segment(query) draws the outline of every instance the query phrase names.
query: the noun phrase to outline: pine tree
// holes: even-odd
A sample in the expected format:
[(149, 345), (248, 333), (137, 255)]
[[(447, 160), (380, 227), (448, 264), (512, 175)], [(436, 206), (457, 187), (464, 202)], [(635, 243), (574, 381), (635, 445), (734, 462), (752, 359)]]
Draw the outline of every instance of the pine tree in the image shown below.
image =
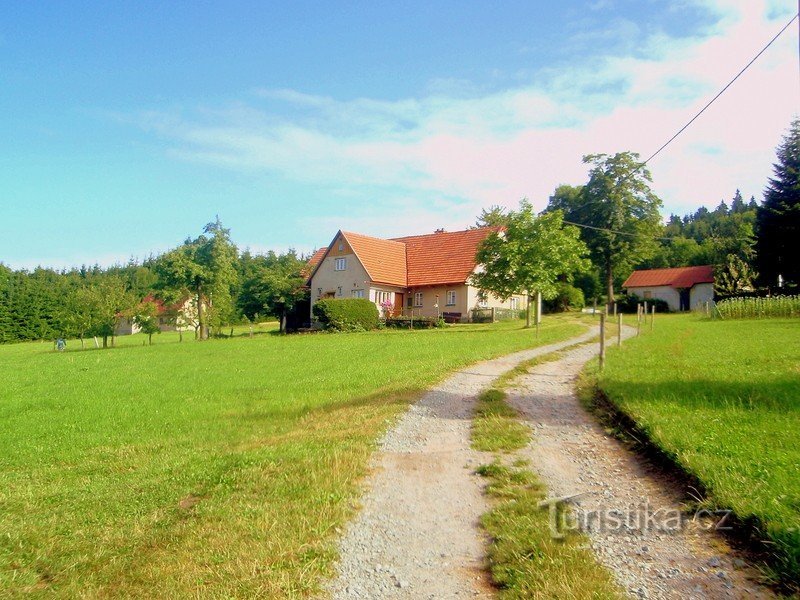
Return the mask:
[(756, 226), (758, 263), (763, 283), (771, 287), (776, 285), (780, 275), (788, 283), (800, 284), (800, 263), (797, 259), (800, 255), (800, 118), (795, 118), (777, 151), (778, 162), (773, 165), (774, 177), (770, 179), (769, 184), (765, 192), (763, 204), (758, 208)]

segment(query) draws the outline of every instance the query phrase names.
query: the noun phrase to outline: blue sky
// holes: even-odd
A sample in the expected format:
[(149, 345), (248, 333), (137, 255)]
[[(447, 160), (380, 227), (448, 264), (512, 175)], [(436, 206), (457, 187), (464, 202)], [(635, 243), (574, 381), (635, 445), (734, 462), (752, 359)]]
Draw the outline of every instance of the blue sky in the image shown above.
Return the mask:
[[(524, 196), (542, 208), (556, 184), (585, 182), (582, 154), (630, 149), (649, 155), (694, 113), (794, 14), (795, 0), (566, 1), (560, 2), (361, 2), (325, 8), (318, 3), (3, 3), (0, 24), (0, 197), (0, 261), (15, 267), (108, 264), (175, 246), (218, 214), (239, 245), (257, 250), (295, 248), (306, 251), (327, 243), (339, 227), (376, 235), (397, 235), (468, 226), (482, 207), (494, 204), (513, 206)], [(669, 211), (684, 212), (731, 197), (737, 187), (760, 198), (779, 139), (800, 104), (795, 26), (701, 120), (652, 164), (654, 187)]]

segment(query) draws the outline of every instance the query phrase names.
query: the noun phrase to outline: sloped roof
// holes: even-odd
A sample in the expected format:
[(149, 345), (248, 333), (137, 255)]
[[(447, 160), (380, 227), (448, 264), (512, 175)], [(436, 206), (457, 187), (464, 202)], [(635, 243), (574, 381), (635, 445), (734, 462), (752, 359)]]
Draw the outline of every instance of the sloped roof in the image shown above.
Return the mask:
[(341, 231), (342, 235), (362, 264), (373, 282), (405, 287), (407, 283), (407, 264), (406, 245), (397, 241), (382, 239), (351, 232)]
[(642, 270), (634, 271), (623, 284), (624, 288), (638, 287), (669, 286), (675, 288), (689, 288), (700, 283), (714, 283), (714, 269), (712, 265), (701, 266)]
[(500, 229), (487, 227), (455, 232), (440, 232), (431, 234), (394, 238), (394, 240), (405, 244), (407, 249), (408, 287), (461, 283), (465, 283), (476, 267), (475, 257), (480, 243), (491, 233)]
[(339, 235), (343, 237), (364, 267), (371, 281), (401, 287), (413, 287), (465, 283), (476, 267), (475, 257), (480, 243), (491, 233), (500, 229), (496, 226), (462, 231), (437, 233), (388, 239), (377, 238), (356, 233), (339, 231), (328, 247), (318, 250), (309, 261), (309, 281)]
[(322, 247), (315, 251), (315, 252), (308, 261), (307, 267), (309, 271), (315, 267), (323, 258), (327, 251), (327, 247)]

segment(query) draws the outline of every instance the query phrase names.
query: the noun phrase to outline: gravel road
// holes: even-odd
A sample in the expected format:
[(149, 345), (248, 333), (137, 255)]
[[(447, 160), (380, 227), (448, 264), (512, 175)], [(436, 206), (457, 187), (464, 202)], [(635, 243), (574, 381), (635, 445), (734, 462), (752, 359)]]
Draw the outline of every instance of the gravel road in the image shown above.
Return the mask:
[(347, 527), (340, 541), (338, 575), (327, 587), (333, 598), (485, 598), (494, 595), (485, 572), (485, 538), (479, 527), (479, 516), (489, 508), (482, 493), (483, 481), (472, 472), (488, 458), (470, 449), (470, 422), (477, 395), (498, 376), (521, 362), (589, 339), (597, 332), (588, 332), (582, 336), (560, 343), (521, 352), (477, 364), (454, 374), (424, 395), (383, 438), (373, 461), (373, 471), (366, 481), (361, 510)]
[[(551, 498), (583, 494), (573, 501), (573, 509), (599, 560), (611, 570), (619, 582), (635, 598), (773, 598), (770, 592), (749, 581), (756, 574), (741, 559), (734, 556), (719, 535), (708, 530), (716, 521), (693, 522), (685, 517), (678, 527), (675, 515), (681, 514), (680, 483), (667, 480), (607, 434), (583, 408), (574, 393), (574, 381), (586, 362), (596, 354), (596, 347), (585, 346), (570, 351), (560, 360), (539, 365), (517, 381), (517, 388), (509, 392), (509, 403), (520, 411), (534, 432), (531, 443), (523, 453), (547, 485)], [(615, 525), (620, 516), (624, 525)]]

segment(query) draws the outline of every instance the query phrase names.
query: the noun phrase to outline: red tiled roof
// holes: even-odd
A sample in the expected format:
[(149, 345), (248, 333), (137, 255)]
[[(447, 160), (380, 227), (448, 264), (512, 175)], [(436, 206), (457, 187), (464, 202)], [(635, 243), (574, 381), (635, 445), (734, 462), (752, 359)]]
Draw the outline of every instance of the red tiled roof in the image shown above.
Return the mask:
[(407, 283), (407, 267), (406, 245), (397, 241), (383, 239), (350, 232), (341, 232), (343, 236), (364, 267), (373, 282), (405, 287)]
[(690, 288), (698, 283), (714, 283), (714, 269), (712, 265), (701, 266), (642, 270), (634, 271), (623, 284), (624, 288), (638, 287), (667, 286), (678, 288)]
[(483, 228), (452, 232), (441, 232), (432, 234), (394, 238), (399, 242), (403, 242), (407, 248), (408, 287), (461, 283), (465, 283), (476, 267), (475, 257), (480, 243), (491, 233), (499, 228)]
[(328, 249), (327, 247), (322, 247), (317, 250), (311, 257), (308, 261), (307, 266), (309, 271), (319, 263), (322, 259), (326, 253)]
[[(371, 281), (402, 287), (413, 287), (465, 283), (476, 267), (475, 258), (479, 244), (491, 233), (500, 229), (496, 227), (488, 227), (463, 231), (437, 233), (388, 239), (377, 238), (351, 232), (339, 232), (333, 241), (341, 234), (363, 265)], [(309, 262), (309, 280), (331, 246), (317, 251)]]

